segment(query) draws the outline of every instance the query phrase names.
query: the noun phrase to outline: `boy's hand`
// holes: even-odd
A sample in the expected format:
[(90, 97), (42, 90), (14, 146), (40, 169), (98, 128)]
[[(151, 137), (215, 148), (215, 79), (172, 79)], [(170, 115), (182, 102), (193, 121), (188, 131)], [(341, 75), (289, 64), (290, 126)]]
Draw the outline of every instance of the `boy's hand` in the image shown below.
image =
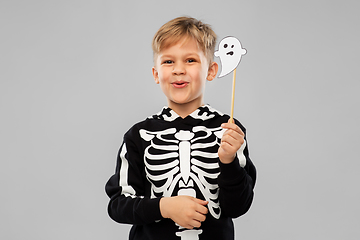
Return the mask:
[(244, 142), (244, 137), (245, 135), (239, 126), (238, 126), (229, 119), (228, 123), (225, 123), (220, 126), (226, 129), (227, 129), (223, 135), (220, 146), (218, 150), (218, 154), (221, 162), (225, 164), (231, 163), (235, 158), (236, 154), (236, 153)]
[(173, 197), (163, 197), (160, 201), (160, 210), (163, 217), (172, 219), (174, 222), (183, 227), (189, 229), (193, 229), (194, 227), (198, 228), (201, 226), (201, 222), (205, 221), (208, 210), (205, 206), (209, 203), (203, 200), (198, 199), (190, 196), (175, 196)]

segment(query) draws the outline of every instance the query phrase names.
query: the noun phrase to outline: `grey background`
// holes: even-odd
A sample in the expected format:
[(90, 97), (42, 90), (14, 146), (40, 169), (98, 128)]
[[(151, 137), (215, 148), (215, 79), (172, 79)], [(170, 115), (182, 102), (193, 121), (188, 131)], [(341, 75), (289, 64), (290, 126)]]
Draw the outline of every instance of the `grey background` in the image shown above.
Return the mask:
[[(0, 2), (0, 124), (0, 183), (1, 195), (0, 214), (1, 224), (0, 239), (127, 239), (128, 226), (115, 223), (107, 215), (108, 200), (103, 187), (114, 171), (117, 151), (121, 143), (123, 133), (135, 123), (158, 111), (166, 104), (166, 100), (151, 74), (152, 61), (151, 38), (158, 28), (167, 21), (178, 16), (189, 15), (203, 20), (212, 25), (220, 40), (227, 35), (237, 36), (248, 51), (242, 59), (237, 72), (235, 115), (247, 128), (251, 156), (258, 170), (255, 200), (250, 211), (235, 221), (237, 239), (359, 239), (359, 138), (360, 133), (359, 94), (359, 4), (355, 1), (185, 1), (97, 1), (93, 0), (55, 1), (1, 1)], [(223, 112), (230, 112), (231, 88), (231, 75), (207, 84), (205, 101)]]

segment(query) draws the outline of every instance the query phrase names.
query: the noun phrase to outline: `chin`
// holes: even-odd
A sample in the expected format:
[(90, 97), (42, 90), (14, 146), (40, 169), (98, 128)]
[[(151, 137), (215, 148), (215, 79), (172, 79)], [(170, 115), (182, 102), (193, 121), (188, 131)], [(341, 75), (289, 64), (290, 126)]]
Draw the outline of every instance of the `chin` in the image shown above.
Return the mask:
[(178, 104), (185, 104), (190, 102), (192, 102), (187, 99), (183, 98), (174, 98), (170, 100), (172, 101), (171, 102)]

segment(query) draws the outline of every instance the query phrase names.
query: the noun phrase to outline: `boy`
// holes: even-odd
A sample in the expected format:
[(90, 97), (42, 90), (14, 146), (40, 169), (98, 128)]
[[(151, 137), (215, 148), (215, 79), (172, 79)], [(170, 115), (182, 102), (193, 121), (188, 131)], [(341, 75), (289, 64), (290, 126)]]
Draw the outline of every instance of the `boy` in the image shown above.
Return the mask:
[(203, 94), (206, 80), (210, 81), (214, 79), (218, 70), (218, 65), (213, 60), (216, 39), (216, 35), (209, 26), (193, 18), (182, 17), (171, 20), (161, 27), (153, 38), (154, 64), (152, 71), (155, 82), (159, 84), (168, 101), (168, 107), (164, 107), (160, 112), (135, 125), (126, 133), (118, 155), (116, 171), (106, 184), (106, 192), (110, 198), (108, 211), (111, 218), (120, 223), (133, 224), (129, 239), (134, 240), (146, 239), (155, 240), (169, 240), (173, 239), (192, 240), (203, 239), (230, 240), (234, 239), (234, 229), (232, 219), (246, 213), (252, 203), (256, 174), (256, 170), (250, 159), (245, 136), (245, 129), (236, 119), (234, 123), (229, 120), (229, 116), (225, 115), (203, 103)]

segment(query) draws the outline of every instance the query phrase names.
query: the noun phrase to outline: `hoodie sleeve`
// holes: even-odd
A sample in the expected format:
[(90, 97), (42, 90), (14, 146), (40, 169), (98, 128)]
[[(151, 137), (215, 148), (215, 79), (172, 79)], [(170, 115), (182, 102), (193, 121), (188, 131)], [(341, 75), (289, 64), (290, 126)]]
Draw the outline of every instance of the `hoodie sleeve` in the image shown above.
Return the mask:
[[(248, 144), (245, 136), (245, 147), (239, 149), (243, 151), (238, 151), (237, 155), (232, 163), (226, 164), (219, 162), (220, 170), (220, 174), (218, 178), (219, 189), (219, 197), (220, 205), (222, 210), (222, 214), (234, 218), (239, 217), (247, 212), (251, 206), (254, 195), (254, 188), (256, 180), (256, 169), (249, 156)], [(246, 129), (235, 119), (236, 124), (239, 125), (246, 137)]]
[(113, 220), (120, 223), (137, 224), (137, 225), (148, 224), (156, 221), (162, 219), (159, 204), (160, 198), (155, 198), (145, 197), (145, 182), (146, 182), (143, 163), (143, 157), (133, 140), (130, 130), (124, 137), (124, 141), (120, 148), (117, 158), (116, 170), (114, 175), (112, 175), (106, 184), (105, 190), (110, 199), (108, 207), (108, 214)]

